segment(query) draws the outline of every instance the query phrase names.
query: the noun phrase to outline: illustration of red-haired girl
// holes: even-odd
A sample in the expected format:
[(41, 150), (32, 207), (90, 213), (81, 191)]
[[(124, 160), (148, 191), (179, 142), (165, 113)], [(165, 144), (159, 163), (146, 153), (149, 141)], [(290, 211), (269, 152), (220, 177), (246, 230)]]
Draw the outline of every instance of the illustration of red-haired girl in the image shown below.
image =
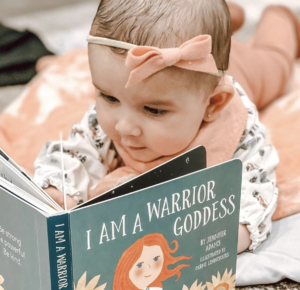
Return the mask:
[(178, 242), (175, 240), (171, 242), (175, 244), (174, 250), (170, 248), (167, 241), (163, 235), (158, 233), (155, 233), (146, 235), (137, 241), (124, 251), (120, 259), (116, 268), (113, 285), (113, 290), (136, 290), (154, 287), (162, 289), (162, 282), (177, 274), (176, 282), (180, 277), (182, 268), (188, 267), (191, 265), (185, 264), (179, 265), (172, 269), (168, 269), (168, 266), (176, 263), (184, 259), (191, 259), (192, 257), (183, 256), (175, 257), (171, 256), (171, 254), (176, 252), (178, 248)]

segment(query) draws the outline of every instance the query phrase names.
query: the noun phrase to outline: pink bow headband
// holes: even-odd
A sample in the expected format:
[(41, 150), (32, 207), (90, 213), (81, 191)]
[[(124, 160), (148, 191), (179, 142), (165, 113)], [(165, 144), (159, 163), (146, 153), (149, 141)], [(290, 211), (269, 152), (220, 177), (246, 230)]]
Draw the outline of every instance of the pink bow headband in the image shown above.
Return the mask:
[(128, 43), (100, 37), (96, 37), (89, 35), (86, 40), (90, 43), (105, 45), (129, 50), (126, 59), (125, 64), (131, 71), (126, 87), (136, 84), (153, 74), (169, 66), (175, 66), (181, 68), (210, 74), (222, 77), (226, 74), (226, 71), (222, 71), (218, 70), (214, 59), (211, 53), (212, 47), (211, 35), (201, 35), (183, 43), (179, 48), (169, 48), (161, 49), (149, 46), (138, 46)]

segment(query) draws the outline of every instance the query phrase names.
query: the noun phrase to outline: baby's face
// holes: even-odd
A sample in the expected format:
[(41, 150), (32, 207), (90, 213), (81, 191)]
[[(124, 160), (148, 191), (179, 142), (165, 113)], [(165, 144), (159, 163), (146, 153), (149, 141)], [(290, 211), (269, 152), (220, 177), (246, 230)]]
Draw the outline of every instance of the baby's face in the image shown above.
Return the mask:
[(149, 162), (162, 156), (166, 156), (178, 153), (185, 149), (192, 141), (196, 135), (202, 122), (208, 102), (196, 89), (189, 88), (191, 83), (186, 76), (182, 75), (172, 68), (165, 69), (137, 84), (125, 89), (130, 71), (125, 65), (125, 58), (115, 54), (108, 47), (95, 44), (89, 44), (89, 59), (92, 79), (96, 89), (96, 98), (97, 118), (100, 125), (109, 137), (116, 143), (122, 145), (132, 158), (144, 162)]

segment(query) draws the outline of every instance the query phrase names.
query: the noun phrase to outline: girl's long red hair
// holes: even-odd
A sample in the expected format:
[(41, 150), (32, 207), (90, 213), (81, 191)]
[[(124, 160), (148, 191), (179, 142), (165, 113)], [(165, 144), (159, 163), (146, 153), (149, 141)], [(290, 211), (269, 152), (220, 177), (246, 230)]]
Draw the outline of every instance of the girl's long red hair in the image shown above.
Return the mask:
[(175, 257), (171, 256), (171, 254), (176, 252), (178, 248), (178, 242), (175, 240), (171, 242), (175, 244), (174, 250), (170, 248), (167, 241), (163, 235), (158, 233), (153, 233), (145, 236), (138, 240), (133, 244), (126, 250), (125, 250), (120, 259), (116, 268), (113, 284), (113, 290), (139, 290), (131, 281), (129, 277), (129, 272), (130, 270), (141, 255), (143, 250), (143, 246), (152, 246), (157, 245), (161, 247), (164, 257), (164, 261), (161, 273), (154, 282), (147, 287), (162, 287), (162, 282), (175, 275), (177, 275), (176, 281), (180, 278), (181, 274), (181, 269), (191, 265), (186, 264), (182, 264), (177, 266), (173, 269), (168, 269), (168, 266), (173, 264), (184, 259), (191, 259), (192, 257), (183, 256)]

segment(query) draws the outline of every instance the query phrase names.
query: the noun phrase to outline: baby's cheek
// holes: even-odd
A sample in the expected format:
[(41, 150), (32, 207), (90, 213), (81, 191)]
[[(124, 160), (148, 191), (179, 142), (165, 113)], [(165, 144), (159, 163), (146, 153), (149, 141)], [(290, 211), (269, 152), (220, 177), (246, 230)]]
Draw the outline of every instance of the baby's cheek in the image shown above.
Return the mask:
[(115, 120), (111, 117), (113, 116), (107, 116), (107, 112), (104, 112), (100, 111), (102, 112), (97, 112), (97, 119), (99, 124), (102, 129), (107, 135), (110, 139), (115, 140), (117, 140), (117, 133), (115, 130)]

